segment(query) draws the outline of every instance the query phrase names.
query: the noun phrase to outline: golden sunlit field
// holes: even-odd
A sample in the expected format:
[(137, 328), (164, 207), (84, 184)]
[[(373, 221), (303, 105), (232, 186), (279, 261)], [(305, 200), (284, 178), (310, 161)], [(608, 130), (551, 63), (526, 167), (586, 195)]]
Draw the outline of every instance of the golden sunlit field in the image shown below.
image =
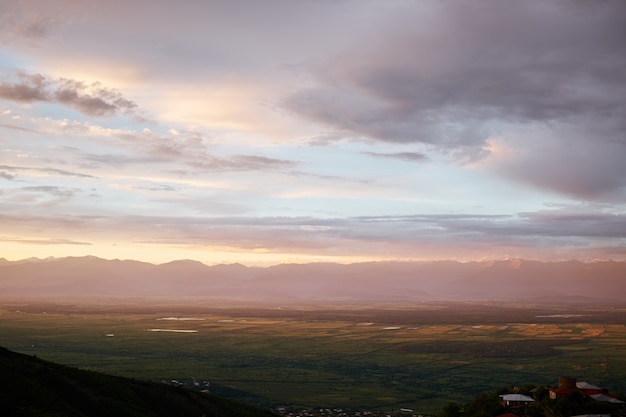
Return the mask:
[(3, 303), (0, 312), (0, 345), (16, 351), (73, 366), (141, 379), (177, 380), (192, 387), (208, 387), (215, 393), (266, 406), (288, 405), (298, 407), (337, 407), (389, 410), (407, 407), (424, 412), (434, 412), (450, 401), (466, 402), (476, 394), (514, 385), (556, 385), (558, 375), (570, 375), (616, 392), (626, 392), (626, 346), (625, 309), (616, 307), (553, 307), (432, 303), (424, 305), (367, 309), (352, 307), (315, 307), (253, 308), (217, 306), (208, 308), (196, 300), (188, 303), (155, 305)]

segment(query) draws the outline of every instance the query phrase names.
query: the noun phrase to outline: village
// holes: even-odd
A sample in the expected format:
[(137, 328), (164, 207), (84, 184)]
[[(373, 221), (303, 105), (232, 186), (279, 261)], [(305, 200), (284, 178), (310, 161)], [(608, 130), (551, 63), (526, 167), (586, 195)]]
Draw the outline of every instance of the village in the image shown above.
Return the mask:
[(360, 410), (337, 408), (324, 408), (302, 409), (299, 410), (288, 407), (277, 407), (274, 411), (283, 416), (290, 417), (391, 417), (397, 415), (405, 415), (408, 417), (423, 417), (425, 416), (413, 414), (413, 410), (411, 409), (402, 408), (395, 411), (393, 410), (389, 412), (364, 410)]
[[(507, 393), (497, 394), (497, 403), (478, 410), (470, 403), (465, 408), (452, 403), (435, 417), (626, 417), (626, 403), (608, 390), (584, 381), (577, 381), (575, 377), (567, 376), (559, 376), (557, 387), (534, 387), (527, 392), (517, 387), (511, 387)], [(284, 417), (433, 417), (432, 415), (419, 413), (410, 408), (400, 408), (383, 411), (379, 410), (362, 410), (346, 408), (314, 408), (302, 409), (286, 406), (278, 406), (271, 410)], [(211, 382), (191, 380), (158, 380), (162, 383), (199, 390), (206, 393), (211, 393)], [(592, 410), (578, 415), (574, 410)], [(490, 409), (501, 411), (489, 414)], [(484, 402), (490, 396), (481, 396)]]
[[(574, 376), (559, 376), (557, 387), (548, 388), (546, 397), (546, 387), (538, 387), (530, 390), (528, 395), (516, 392), (499, 395), (500, 401), (507, 411), (497, 417), (531, 416), (536, 417), (542, 414), (547, 417), (579, 417), (584, 416), (605, 417), (626, 416), (626, 403), (608, 390), (584, 381), (578, 382)], [(528, 408), (534, 404), (540, 405), (529, 412)], [(584, 414), (577, 414), (576, 411), (584, 411)]]
[[(452, 403), (436, 416), (441, 417), (592, 417), (626, 417), (626, 402), (609, 392), (605, 389), (584, 381), (577, 382), (575, 377), (567, 376), (559, 376), (557, 387), (535, 387), (525, 394), (518, 387), (511, 387), (510, 392), (497, 395), (499, 405), (498, 409), (501, 413), (489, 413), (487, 408), (481, 410), (471, 409), (471, 403), (467, 409)], [(393, 417), (397, 416), (416, 417), (432, 417), (416, 413), (413, 409), (403, 408), (388, 411), (354, 410), (350, 409), (334, 408), (295, 409), (287, 407), (278, 407), (274, 411), (283, 416), (290, 417)], [(567, 412), (571, 410), (593, 410), (580, 414)]]

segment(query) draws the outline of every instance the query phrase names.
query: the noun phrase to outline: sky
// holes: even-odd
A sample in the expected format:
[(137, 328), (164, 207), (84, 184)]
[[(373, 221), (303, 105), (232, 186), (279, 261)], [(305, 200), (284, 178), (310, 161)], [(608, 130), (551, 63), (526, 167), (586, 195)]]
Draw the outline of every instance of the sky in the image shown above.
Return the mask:
[(437, 0), (0, 0), (0, 256), (10, 260), (87, 255), (162, 263), (177, 259), (193, 259), (209, 264), (240, 262), (249, 265), (329, 261), (345, 263), (376, 260), (476, 260), (518, 258), (545, 260), (626, 259), (626, 1), (614, 0), (441, 1)]

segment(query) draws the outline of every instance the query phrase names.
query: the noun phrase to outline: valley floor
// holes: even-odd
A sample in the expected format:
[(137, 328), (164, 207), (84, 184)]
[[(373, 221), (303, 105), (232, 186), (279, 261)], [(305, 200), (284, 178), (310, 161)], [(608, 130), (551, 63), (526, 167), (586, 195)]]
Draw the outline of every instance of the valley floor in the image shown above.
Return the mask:
[(80, 368), (147, 380), (207, 381), (215, 394), (270, 408), (281, 406), (290, 409), (336, 408), (386, 413), (404, 408), (414, 410), (416, 414), (438, 414), (448, 402), (466, 403), (477, 394), (524, 383), (555, 386), (559, 375), (573, 375), (616, 392), (625, 392), (626, 370), (626, 308), (615, 306), (551, 306), (497, 303), (453, 303), (435, 302), (411, 305), (362, 307), (356, 306), (261, 306), (251, 307), (212, 300), (195, 300), (185, 303), (82, 303), (74, 301), (47, 303), (6, 300), (0, 304), (0, 342), (9, 349)]

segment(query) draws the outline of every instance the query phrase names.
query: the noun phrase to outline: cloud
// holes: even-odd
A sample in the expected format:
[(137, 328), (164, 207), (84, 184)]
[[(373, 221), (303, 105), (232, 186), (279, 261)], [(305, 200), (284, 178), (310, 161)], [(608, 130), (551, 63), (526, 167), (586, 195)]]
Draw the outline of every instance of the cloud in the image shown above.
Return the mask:
[(620, 127), (623, 123), (601, 117), (589, 117), (586, 124), (564, 123), (554, 125), (549, 129), (544, 127), (527, 129), (523, 128), (512, 130), (505, 139), (497, 138), (490, 140), (490, 154), (483, 162), (483, 167), (515, 182), (528, 184), (540, 189), (548, 190), (584, 201), (592, 201), (597, 200), (617, 203), (626, 201), (626, 166), (623, 162), (623, 156), (626, 152), (626, 141), (621, 133), (626, 126)]
[(264, 156), (239, 154), (224, 158), (212, 156), (204, 160), (195, 162), (193, 165), (199, 168), (204, 169), (226, 171), (244, 171), (284, 169), (289, 169), (294, 168), (299, 164), (295, 161), (268, 157)]
[(369, 152), (364, 152), (364, 154), (374, 157), (379, 158), (396, 159), (411, 162), (422, 162), (428, 160), (428, 158), (425, 154), (417, 152), (399, 152), (391, 153)]
[[(626, 79), (626, 3), (616, 0), (597, 2), (560, 1), (556, 2), (528, 1), (511, 4), (492, 0), (484, 0), (467, 3), (428, 1), (391, 7), (375, 24), (376, 38), (365, 38), (326, 61), (309, 67), (310, 81), (308, 85), (286, 96), (282, 105), (296, 115), (335, 132), (336, 137), (404, 144), (411, 143), (426, 144), (430, 149), (453, 157), (462, 164), (489, 158), (488, 141), (497, 136), (514, 148), (509, 167), (502, 167), (497, 172), (534, 186), (578, 198), (599, 197), (622, 192), (626, 168), (619, 168), (611, 155), (624, 153), (626, 121)], [(509, 144), (510, 137), (534, 129), (548, 132), (537, 137), (530, 135)], [(608, 154), (609, 165), (603, 165)]]
[(0, 2), (0, 44), (10, 47), (22, 44), (30, 46), (39, 46), (41, 42), (57, 33), (76, 17), (78, 11), (84, 11), (86, 4), (81, 0), (57, 0), (53, 3), (43, 0), (29, 0), (25, 1), (8, 1)]
[(95, 116), (110, 116), (122, 112), (129, 112), (134, 110), (138, 106), (133, 102), (124, 98), (119, 92), (102, 87), (100, 83), (95, 83), (88, 85), (82, 82), (62, 78), (57, 81), (56, 90), (53, 95), (54, 100), (64, 105), (72, 107), (86, 115)]
[[(73, 201), (77, 195), (82, 194), (82, 190), (73, 187), (69, 187), (52, 185), (37, 185), (8, 189), (2, 195), (0, 201), (0, 207), (7, 212), (20, 212), (26, 219), (32, 213), (42, 210), (46, 211), (52, 208), (61, 207), (65, 206)], [(23, 208), (27, 205), (28, 209)]]
[(28, 187), (23, 187), (19, 189), (20, 191), (27, 192), (47, 194), (57, 197), (66, 198), (70, 198), (74, 196), (76, 192), (76, 190), (64, 188), (65, 187), (51, 186), (30, 186)]
[(64, 216), (63, 219), (33, 216), (16, 218), (4, 214), (2, 220), (9, 231), (15, 223), (24, 223), (35, 230), (50, 223), (56, 224), (57, 230), (64, 224), (73, 233), (88, 233), (94, 239), (107, 234), (112, 225), (121, 230), (132, 230), (132, 241), (164, 245), (180, 245), (190, 247), (228, 248), (233, 251), (249, 251), (262, 250), (268, 253), (309, 253), (319, 255), (383, 256), (390, 252), (394, 258), (410, 257), (418, 258), (424, 253), (454, 256), (458, 253), (466, 257), (477, 255), (490, 258), (522, 254), (535, 258), (550, 257), (555, 254), (594, 253), (604, 250), (613, 253), (619, 253), (626, 238), (626, 216), (591, 207), (563, 207), (556, 209), (507, 215), (446, 214), (442, 215), (420, 214), (401, 216), (365, 216), (338, 218), (289, 217), (201, 216), (166, 216), (132, 215), (88, 217)]
[(13, 130), (29, 133), (40, 133), (34, 130), (18, 126), (4, 124), (0, 124), (0, 128), (10, 129)]
[[(23, 171), (30, 172), (38, 172), (48, 174), (52, 174), (61, 176), (65, 176), (83, 178), (97, 178), (94, 176), (78, 172), (74, 172), (55, 168), (45, 167), (34, 167), (18, 166), (0, 165), (0, 169), (11, 172), (16, 173)], [(16, 174), (8, 174), (13, 178), (14, 178)]]
[(83, 82), (64, 78), (52, 80), (40, 74), (29, 74), (19, 71), (10, 79), (6, 79), (0, 83), (0, 99), (10, 100), (21, 103), (43, 102), (56, 103), (72, 108), (88, 116), (105, 117), (120, 114), (131, 114), (137, 109), (137, 105), (132, 101), (123, 97), (120, 92), (104, 87), (99, 83), (87, 84)]
[(626, 62), (626, 48), (621, 40), (626, 36), (626, 7), (621, 2), (609, 1), (593, 6), (570, 2), (549, 3), (532, 1), (511, 5), (487, 0), (467, 4), (426, 2), (431, 9), (428, 14), (418, 7), (400, 9), (405, 14), (391, 17), (388, 23), (397, 28), (383, 27), (385, 36), (338, 55), (326, 64), (313, 68), (316, 85), (287, 97), (287, 107), (302, 115), (338, 128), (389, 142), (422, 142), (456, 146), (481, 144), (486, 137), (478, 138), (463, 134), (467, 129), (454, 125), (501, 119), (519, 121), (547, 121), (591, 113), (619, 114), (625, 92), (623, 67)]
[(94, 165), (101, 166), (107, 166), (120, 167), (137, 164), (143, 165), (144, 164), (154, 164), (165, 160), (162, 158), (157, 158), (150, 156), (135, 155), (106, 153), (99, 154), (89, 153), (84, 153), (80, 155), (82, 160), (88, 162), (88, 164), (92, 169)]
[(25, 40), (29, 43), (36, 43), (46, 37), (57, 26), (54, 20), (39, 13), (35, 13), (31, 11), (27, 13), (21, 8), (11, 10), (7, 5), (0, 5), (0, 34), (4, 35), (0, 37), (0, 43), (7, 44), (11, 41), (16, 42)]
[(226, 156), (216, 156), (209, 147), (210, 140), (206, 135), (192, 131), (170, 132), (170, 134), (163, 134), (146, 129), (139, 131), (117, 131), (92, 129), (94, 135), (104, 135), (119, 139), (118, 146), (122, 149), (120, 153), (82, 153), (81, 158), (87, 161), (105, 165), (121, 166), (135, 164), (177, 163), (186, 165), (197, 171), (245, 171), (293, 169), (299, 165), (297, 161), (250, 154), (237, 154)]
[(536, 233), (539, 229), (542, 234), (547, 236), (568, 237), (587, 237), (626, 240), (626, 216), (621, 213), (615, 213), (596, 210), (586, 210), (578, 208), (566, 208), (556, 210), (547, 210), (529, 213), (519, 213), (520, 217), (528, 224), (530, 233)]
[[(19, 237), (81, 240), (88, 235), (94, 250), (111, 242), (148, 242), (195, 247), (204, 256), (215, 247), (244, 252), (348, 254), (414, 258), (468, 253), (479, 257), (525, 250), (532, 254), (585, 249), (617, 253), (625, 246), (623, 205), (626, 200), (626, 99), (626, 7), (622, 1), (531, 0), (506, 4), (498, 0), (459, 2), (398, 0), (286, 1), (187, 1), (184, 8), (172, 1), (29, 0), (0, 5), (1, 61), (24, 70), (6, 70), (0, 76), (0, 123), (2, 199), (2, 231)], [(139, 120), (145, 105), (159, 121), (149, 125)], [(544, 201), (580, 204), (545, 209)]]
[(165, 193), (173, 192), (177, 192), (181, 190), (181, 187), (179, 186), (164, 184), (155, 184), (147, 183), (133, 186), (132, 188), (142, 191), (157, 192), (167, 192)]
[(91, 245), (91, 243), (82, 241), (78, 241), (67, 239), (60, 238), (54, 239), (18, 239), (6, 238), (0, 237), (0, 241), (7, 242), (32, 245)]
[(9, 173), (5, 171), (0, 171), (0, 178), (3, 178), (7, 180), (11, 180), (14, 179), (15, 175)]
[(34, 75), (29, 75), (19, 72), (15, 75), (18, 79), (16, 83), (4, 82), (0, 83), (0, 98), (6, 99), (23, 103), (27, 103), (35, 101), (48, 101), (49, 94), (44, 90), (47, 88), (48, 84), (47, 80), (42, 76), (38, 74)]

